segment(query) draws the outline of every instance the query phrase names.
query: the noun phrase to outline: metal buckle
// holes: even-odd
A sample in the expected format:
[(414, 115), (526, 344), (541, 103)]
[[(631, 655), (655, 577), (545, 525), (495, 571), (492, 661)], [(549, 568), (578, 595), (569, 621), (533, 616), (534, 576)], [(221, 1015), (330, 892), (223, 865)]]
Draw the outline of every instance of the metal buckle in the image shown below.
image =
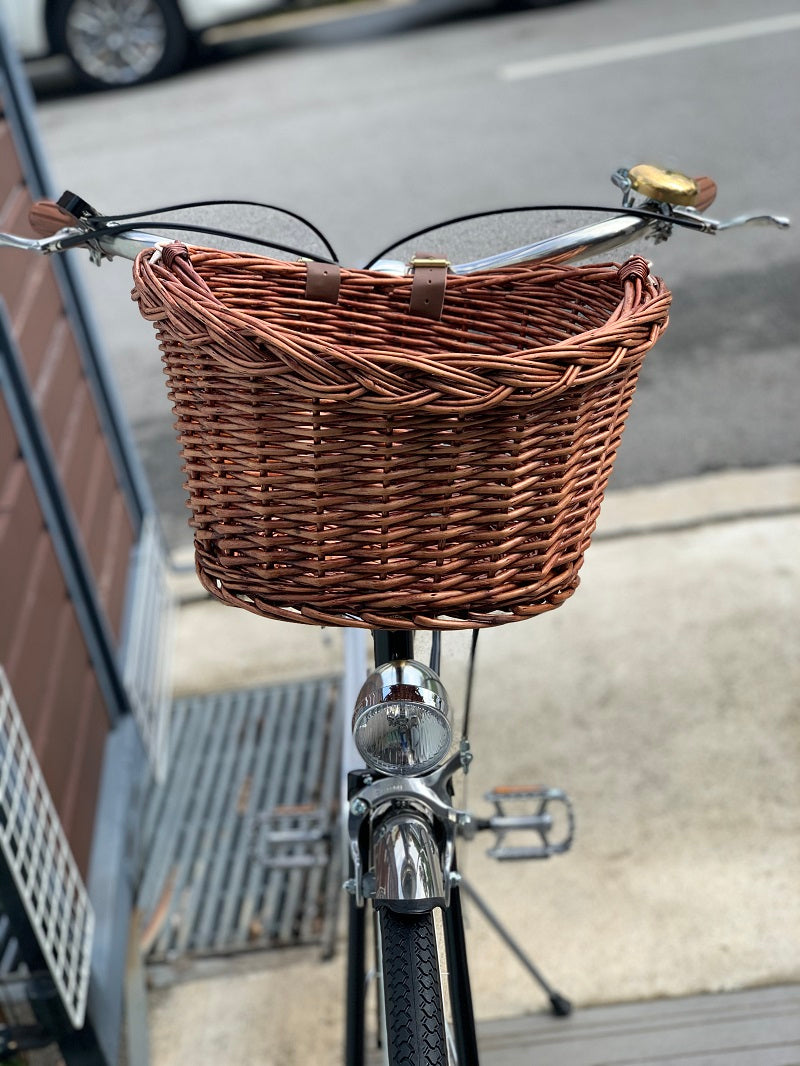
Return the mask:
[(451, 261), (443, 257), (439, 257), (419, 255), (415, 255), (409, 262), (410, 271), (420, 267), (435, 268), (444, 268), (449, 269), (452, 265)]

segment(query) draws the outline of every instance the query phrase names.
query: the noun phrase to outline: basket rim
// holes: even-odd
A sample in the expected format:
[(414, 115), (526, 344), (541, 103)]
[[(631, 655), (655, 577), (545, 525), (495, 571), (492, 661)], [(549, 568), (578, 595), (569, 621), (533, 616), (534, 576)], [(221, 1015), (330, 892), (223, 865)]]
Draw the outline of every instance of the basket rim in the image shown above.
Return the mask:
[[(604, 322), (578, 334), (548, 343), (506, 352), (463, 350), (418, 351), (409, 346), (332, 343), (324, 333), (288, 328), (225, 302), (207, 282), (201, 271), (208, 263), (244, 273), (274, 276), (296, 290), (306, 277), (307, 264), (175, 243), (165, 248), (174, 252), (156, 260), (148, 249), (134, 263), (134, 293), (144, 316), (155, 320), (167, 358), (174, 346), (213, 359), (227, 374), (270, 379), (274, 384), (311, 399), (345, 402), (373, 411), (421, 409), (433, 413), (449, 414), (485, 410), (502, 403), (535, 406), (564, 390), (591, 383), (613, 372), (627, 359), (642, 359), (666, 325), (671, 294), (661, 279), (651, 276), (647, 262), (636, 256), (623, 263), (603, 263), (580, 266), (548, 262), (504, 268), (475, 275), (450, 275), (447, 288), (457, 293), (523, 284), (538, 286), (537, 291), (556, 291), (561, 284), (574, 281), (601, 283), (604, 294), (617, 285), (620, 298)], [(403, 291), (413, 284), (411, 276), (397, 277), (370, 270), (342, 269), (342, 285), (363, 289), (365, 298), (377, 289)], [(336, 313), (336, 303), (320, 311), (320, 300), (305, 300), (294, 291), (286, 298), (294, 315)], [(424, 325), (423, 320), (410, 319), (416, 329)]]

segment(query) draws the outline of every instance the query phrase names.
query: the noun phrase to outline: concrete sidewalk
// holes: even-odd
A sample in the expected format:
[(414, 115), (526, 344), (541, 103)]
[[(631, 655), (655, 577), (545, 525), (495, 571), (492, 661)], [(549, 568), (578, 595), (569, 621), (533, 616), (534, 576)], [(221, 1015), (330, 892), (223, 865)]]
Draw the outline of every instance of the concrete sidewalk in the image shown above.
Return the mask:
[[(608, 495), (577, 595), (557, 612), (481, 634), (471, 737), (475, 759), (464, 804), (481, 811), (483, 791), (497, 784), (547, 783), (567, 789), (575, 804), (579, 831), (572, 853), (546, 863), (498, 864), (485, 857), (480, 840), (461, 853), (465, 873), (557, 987), (580, 1006), (800, 981), (800, 557), (800, 467), (723, 475)], [(339, 1063), (344, 958), (321, 965), (314, 953), (303, 951), (245, 959), (201, 981), (151, 994), (154, 1064), (237, 1062), (274, 1064)], [(341, 661), (341, 632), (268, 622), (199, 597), (194, 577), (182, 579), (176, 650), (176, 690), (181, 693), (239, 687), (334, 670)], [(519, 1015), (546, 1007), (544, 999), (479, 915), (470, 909), (469, 937), (476, 1008), (482, 1020)], [(444, 637), (443, 674), (457, 709), (460, 705), (469, 634)]]

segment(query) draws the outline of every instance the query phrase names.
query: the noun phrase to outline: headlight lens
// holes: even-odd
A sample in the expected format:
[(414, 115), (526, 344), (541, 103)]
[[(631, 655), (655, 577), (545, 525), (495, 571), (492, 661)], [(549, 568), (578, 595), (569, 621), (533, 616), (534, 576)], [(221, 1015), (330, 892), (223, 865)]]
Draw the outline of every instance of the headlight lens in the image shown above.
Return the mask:
[(452, 736), (446, 693), (438, 676), (426, 666), (415, 661), (403, 660), (383, 666), (368, 678), (358, 697), (353, 721), (354, 739), (359, 752), (370, 767), (391, 774), (414, 775), (425, 773), (443, 761), (449, 750)]

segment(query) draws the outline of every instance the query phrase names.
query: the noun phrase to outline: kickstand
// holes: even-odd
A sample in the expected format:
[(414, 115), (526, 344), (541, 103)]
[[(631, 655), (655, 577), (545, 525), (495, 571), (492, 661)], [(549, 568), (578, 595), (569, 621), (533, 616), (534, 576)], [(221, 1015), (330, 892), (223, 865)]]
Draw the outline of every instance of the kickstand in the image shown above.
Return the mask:
[(566, 1017), (572, 1013), (572, 1005), (570, 1001), (554, 989), (493, 912), (466, 879), (462, 878), (459, 886), (470, 898), (497, 933), (548, 996), (553, 1014), (559, 1017)]

